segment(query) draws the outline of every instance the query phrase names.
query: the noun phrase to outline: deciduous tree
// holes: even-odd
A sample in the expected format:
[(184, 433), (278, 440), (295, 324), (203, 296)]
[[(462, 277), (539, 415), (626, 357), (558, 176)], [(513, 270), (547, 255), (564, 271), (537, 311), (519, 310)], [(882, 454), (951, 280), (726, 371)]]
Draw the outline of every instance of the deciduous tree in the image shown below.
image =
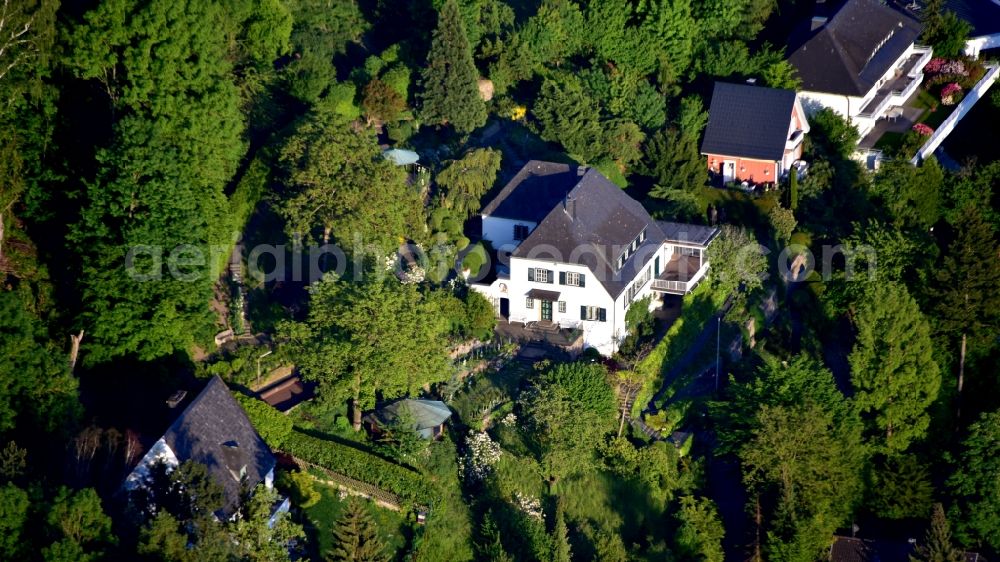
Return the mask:
[(381, 156), (376, 140), (370, 131), (357, 131), (341, 118), (326, 112), (314, 112), (305, 117), (283, 147), (279, 160), (285, 174), (284, 179), (287, 191), (278, 205), (278, 211), (286, 221), (286, 228), (293, 239), (310, 242), (314, 229), (321, 229), (320, 239), (325, 245), (332, 237), (342, 245), (353, 244), (356, 235), (364, 245), (373, 245), (383, 252), (394, 250), (402, 239), (415, 230), (414, 226), (423, 222), (419, 195), (406, 184), (404, 173)]
[(300, 323), (286, 323), (279, 328), (307, 378), (320, 381), (322, 394), (329, 399), (349, 399), (352, 403), (354, 427), (360, 429), (362, 410), (372, 408), (378, 396), (392, 398), (412, 392), (427, 384), (443, 380), (449, 376), (445, 334), (447, 327), (433, 301), (422, 295), (414, 285), (400, 283), (395, 277), (368, 273), (357, 283), (330, 275), (310, 286), (310, 310), (308, 320)]
[(683, 559), (688, 560), (706, 562), (722, 562), (724, 558), (722, 542), (725, 532), (714, 503), (710, 499), (703, 497), (684, 496), (680, 500), (680, 508), (676, 516), (678, 524), (674, 539), (678, 553)]

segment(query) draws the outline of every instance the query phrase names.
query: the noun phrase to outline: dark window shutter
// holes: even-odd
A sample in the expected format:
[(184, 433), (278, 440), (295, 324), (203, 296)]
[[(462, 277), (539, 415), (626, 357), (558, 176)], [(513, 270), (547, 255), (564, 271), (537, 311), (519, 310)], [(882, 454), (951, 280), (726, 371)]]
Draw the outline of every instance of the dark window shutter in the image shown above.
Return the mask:
[(600, 307), (599, 312), (599, 321), (604, 322), (606, 322), (606, 309)]
[(564, 272), (559, 272), (559, 284), (561, 285), (565, 285), (566, 283), (566, 273)]
[(585, 275), (583, 274), (579, 274), (578, 281), (579, 281), (578, 286), (581, 287), (585, 287)]
[(585, 306), (581, 306), (581, 320), (587, 320), (587, 307)]
[(528, 268), (528, 281), (534, 281), (535, 279), (535, 268)]
[(548, 270), (547, 281), (547, 283), (552, 284), (554, 283), (554, 278), (555, 272), (552, 270)]

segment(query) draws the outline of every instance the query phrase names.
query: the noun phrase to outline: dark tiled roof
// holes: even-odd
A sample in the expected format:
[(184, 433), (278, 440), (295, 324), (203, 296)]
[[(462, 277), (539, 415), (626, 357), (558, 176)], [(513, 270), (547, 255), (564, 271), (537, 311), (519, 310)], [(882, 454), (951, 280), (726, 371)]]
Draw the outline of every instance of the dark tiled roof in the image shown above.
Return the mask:
[(190, 460), (206, 465), (214, 480), (224, 488), (226, 503), (222, 511), (225, 516), (231, 515), (239, 505), (242, 488), (251, 489), (261, 482), (275, 464), (275, 458), (223, 381), (216, 375), (207, 384), (204, 389), (186, 408), (164, 435), (164, 439), (181, 463)]
[(714, 154), (774, 161), (781, 160), (783, 155), (796, 96), (793, 90), (775, 89), (748, 85), (716, 82), (709, 111), (709, 118), (701, 150), (702, 154)]
[(946, 0), (945, 9), (953, 11), (960, 18), (972, 25), (972, 31), (969, 37), (976, 37), (996, 34), (1000, 34), (1000, 6), (991, 0)]
[[(513, 253), (513, 257), (579, 264), (588, 267), (614, 299), (619, 295), (651, 259), (655, 250), (666, 238), (665, 234), (640, 203), (630, 197), (596, 170), (588, 169), (564, 199), (556, 204), (529, 236)], [(646, 238), (620, 270), (616, 270), (618, 256), (645, 229)]]
[(922, 28), (917, 20), (904, 12), (883, 4), (878, 0), (848, 0), (824, 26), (808, 35), (808, 39), (791, 53), (788, 60), (797, 70), (802, 82), (802, 90), (857, 96), (863, 96), (917, 38)]
[[(830, 562), (907, 562), (911, 560), (910, 555), (914, 553), (915, 545), (905, 541), (877, 540), (835, 536), (830, 549)], [(966, 552), (965, 556), (966, 562), (986, 562), (978, 553)]]
[(504, 187), (496, 197), (482, 209), (482, 215), (529, 221), (539, 223), (579, 180), (577, 167), (573, 165), (533, 160), (527, 163)]
[(684, 243), (695, 245), (706, 246), (710, 243), (719, 232), (718, 228), (709, 226), (680, 223), (665, 221), (656, 221), (664, 234), (664, 239), (669, 242)]

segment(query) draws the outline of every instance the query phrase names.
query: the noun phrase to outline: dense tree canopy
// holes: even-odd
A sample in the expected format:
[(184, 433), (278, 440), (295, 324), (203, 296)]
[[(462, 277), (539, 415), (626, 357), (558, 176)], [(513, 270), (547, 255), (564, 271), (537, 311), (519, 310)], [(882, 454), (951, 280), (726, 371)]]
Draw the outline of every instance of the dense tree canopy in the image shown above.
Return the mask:
[(902, 451), (926, 436), (930, 422), (928, 409), (937, 397), (941, 384), (940, 370), (935, 360), (929, 324), (906, 289), (898, 283), (872, 283), (858, 305), (854, 320), (857, 331), (857, 340), (849, 358), (858, 407), (866, 415), (871, 442), (884, 451)]

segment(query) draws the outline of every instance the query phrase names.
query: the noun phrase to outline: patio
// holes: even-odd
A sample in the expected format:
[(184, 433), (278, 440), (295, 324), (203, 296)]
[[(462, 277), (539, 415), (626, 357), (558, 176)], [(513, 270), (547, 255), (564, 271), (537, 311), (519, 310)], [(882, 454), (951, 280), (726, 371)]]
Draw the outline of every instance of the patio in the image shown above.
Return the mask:
[[(915, 123), (919, 122), (926, 110), (914, 103), (919, 94), (919, 91), (907, 100), (906, 104), (898, 108), (894, 108), (888, 113), (893, 116), (878, 120), (873, 128), (860, 142), (858, 146), (861, 149), (873, 149), (885, 133), (895, 133), (904, 134), (909, 131)], [(900, 111), (892, 113), (898, 109)]]

